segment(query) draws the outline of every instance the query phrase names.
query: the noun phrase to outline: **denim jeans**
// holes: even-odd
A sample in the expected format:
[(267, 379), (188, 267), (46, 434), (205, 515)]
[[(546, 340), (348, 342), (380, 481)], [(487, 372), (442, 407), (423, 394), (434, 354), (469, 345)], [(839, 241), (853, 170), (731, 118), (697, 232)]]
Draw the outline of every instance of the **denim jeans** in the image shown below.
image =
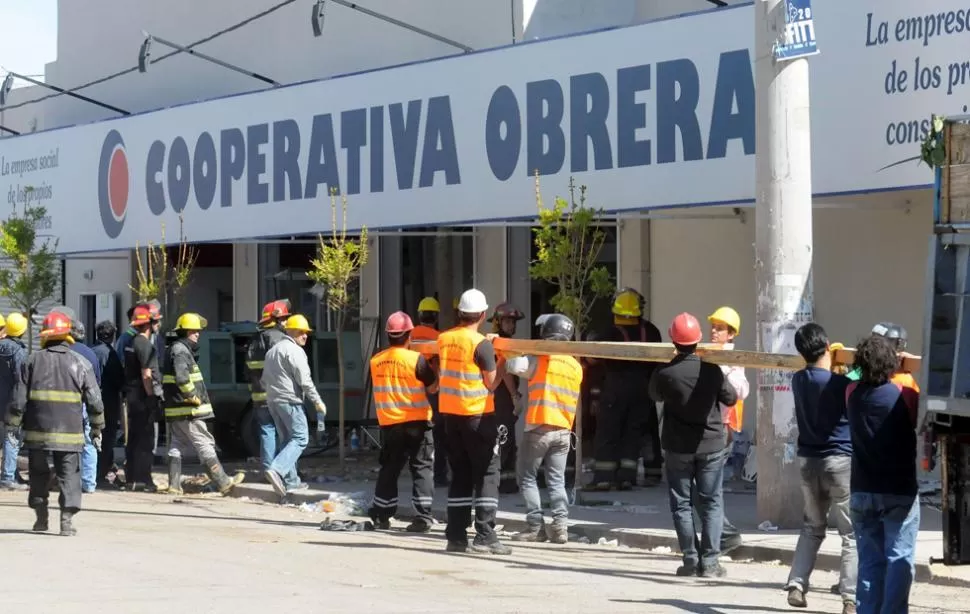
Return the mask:
[(860, 492), (852, 492), (850, 499), (851, 516), (857, 541), (859, 564), (857, 590), (857, 610), (859, 614), (907, 614), (910, 589), (914, 579), (915, 569), (914, 561), (916, 541), (920, 523), (920, 505), (918, 496), (909, 496)]
[[(707, 454), (687, 454), (665, 451), (665, 469), (669, 491), (669, 500), (675, 529), (685, 565), (691, 567), (699, 565), (703, 569), (717, 567), (720, 551), (720, 542), (723, 525), (723, 478), (725, 449)], [(700, 554), (695, 544), (696, 532), (693, 515), (692, 489), (695, 493), (701, 526)]]
[(255, 407), (255, 414), (257, 422), (257, 434), (259, 438), (260, 456), (261, 467), (264, 471), (269, 469), (273, 459), (276, 455), (279, 449), (279, 441), (275, 425), (270, 411), (268, 407), (264, 402)]
[(98, 453), (92, 442), (90, 434), (91, 430), (90, 421), (85, 406), (82, 404), (82, 414), (84, 438), (84, 444), (81, 455), (81, 480), (83, 492), (94, 492), (97, 485)]
[(271, 404), (269, 407), (278, 437), (280, 448), (270, 464), (270, 469), (280, 475), (287, 488), (294, 487), (299, 484), (299, 477), (297, 471), (297, 464), (302, 454), (309, 442), (308, 423), (302, 404)]
[(858, 563), (855, 538), (850, 513), (850, 482), (851, 458), (848, 454), (824, 457), (801, 457), (801, 484), (804, 502), (804, 525), (798, 540), (787, 586), (807, 592), (819, 549), (825, 538), (830, 509), (842, 541), (839, 589), (844, 602), (855, 602)]
[(518, 449), (517, 468), (517, 479), (526, 507), (526, 518), (530, 529), (540, 529), (544, 523), (540, 495), (536, 479), (539, 468), (544, 464), (546, 480), (549, 493), (550, 505), (554, 526), (565, 526), (568, 515), (567, 496), (565, 485), (565, 471), (571, 440), (571, 431), (566, 429), (541, 428), (524, 432), (521, 444)]
[(3, 438), (2, 447), (3, 456), (2, 465), (0, 468), (0, 483), (5, 484), (11, 484), (16, 482), (17, 459), (23, 442), (23, 432), (21, 428), (17, 427), (9, 427), (4, 424), (0, 430), (0, 434)]

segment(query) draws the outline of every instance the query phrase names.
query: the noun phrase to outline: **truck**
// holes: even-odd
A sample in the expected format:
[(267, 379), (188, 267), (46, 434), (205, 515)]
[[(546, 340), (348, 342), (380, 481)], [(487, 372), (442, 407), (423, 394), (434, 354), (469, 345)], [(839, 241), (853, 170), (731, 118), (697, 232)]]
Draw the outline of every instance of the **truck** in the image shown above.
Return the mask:
[[(229, 459), (259, 456), (256, 423), (245, 364), (249, 342), (259, 331), (254, 322), (235, 322), (222, 325), (217, 332), (203, 332), (199, 342), (199, 364), (215, 415), (212, 425), (216, 441), (224, 458)], [(310, 338), (306, 347), (312, 374), (320, 394), (329, 409), (327, 422), (328, 430), (338, 421), (339, 392), (336, 351), (337, 332), (316, 332)], [(343, 332), (345, 374), (346, 424), (352, 426), (369, 424), (364, 355), (359, 331)], [(311, 407), (305, 406), (312, 433), (316, 426), (317, 416)]]
[(923, 330), (923, 350), (920, 377), (921, 391), (918, 424), (921, 440), (921, 460), (925, 471), (940, 469), (942, 502), (943, 558), (930, 560), (948, 565), (964, 565), (970, 563), (970, 116), (943, 119), (934, 117), (935, 126), (924, 145), (922, 158), (935, 166), (934, 226), (929, 242)]

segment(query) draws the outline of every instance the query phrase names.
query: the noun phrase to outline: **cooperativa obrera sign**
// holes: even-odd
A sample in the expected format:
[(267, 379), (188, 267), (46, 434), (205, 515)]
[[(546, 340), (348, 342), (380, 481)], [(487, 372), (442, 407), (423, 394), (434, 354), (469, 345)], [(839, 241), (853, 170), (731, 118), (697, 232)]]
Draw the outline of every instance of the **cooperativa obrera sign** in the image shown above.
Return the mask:
[[(748, 5), (643, 25), (516, 46), (165, 109), (124, 118), (0, 140), (0, 188), (14, 204), (29, 196), (49, 208), (44, 231), (59, 237), (62, 253), (128, 248), (157, 239), (162, 221), (172, 229), (183, 211), (190, 241), (221, 241), (323, 231), (329, 228), (328, 192), (333, 187), (350, 196), (350, 226), (380, 228), (526, 218), (534, 216), (533, 173), (539, 170), (546, 193), (563, 193), (570, 175), (589, 186), (594, 203), (611, 211), (750, 201), (754, 198), (755, 101), (753, 71), (753, 8)], [(908, 0), (814, 0), (812, 14), (826, 52), (811, 59), (814, 193), (833, 194), (929, 185), (931, 174), (913, 161), (892, 165), (916, 155), (931, 113), (952, 114), (966, 111), (970, 96), (970, 6), (954, 0), (915, 3)]]

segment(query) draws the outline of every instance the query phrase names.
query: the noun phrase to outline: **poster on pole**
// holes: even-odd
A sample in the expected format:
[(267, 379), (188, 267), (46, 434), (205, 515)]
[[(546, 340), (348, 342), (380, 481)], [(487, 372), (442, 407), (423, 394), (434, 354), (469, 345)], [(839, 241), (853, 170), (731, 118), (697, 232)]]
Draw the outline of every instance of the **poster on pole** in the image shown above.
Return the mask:
[(813, 14), (810, 0), (784, 0), (785, 20), (784, 33), (775, 46), (774, 54), (777, 61), (786, 61), (814, 55), (819, 53), (816, 42)]

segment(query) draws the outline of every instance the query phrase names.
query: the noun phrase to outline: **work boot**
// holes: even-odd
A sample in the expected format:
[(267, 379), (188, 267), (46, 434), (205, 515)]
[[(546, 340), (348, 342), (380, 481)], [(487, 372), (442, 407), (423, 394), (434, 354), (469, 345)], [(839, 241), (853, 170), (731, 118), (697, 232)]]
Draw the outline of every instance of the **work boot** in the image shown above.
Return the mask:
[(46, 532), (49, 528), (49, 511), (47, 507), (39, 507), (35, 509), (36, 520), (32, 528), (32, 531), (39, 532)]
[(27, 485), (18, 483), (15, 481), (11, 481), (9, 482), (0, 482), (0, 489), (7, 491), (25, 491), (29, 488)]
[(545, 527), (543, 525), (538, 527), (530, 527), (525, 531), (519, 532), (512, 537), (513, 541), (522, 542), (546, 542), (548, 538)]
[(605, 482), (594, 482), (586, 485), (582, 488), (586, 492), (609, 492), (612, 488), (612, 483), (603, 481)]
[(842, 614), (857, 614), (856, 604), (850, 601), (844, 601), (843, 604)]
[(550, 542), (557, 544), (566, 544), (568, 541), (568, 531), (567, 526), (553, 525), (547, 533)]
[[(215, 459), (209, 459), (205, 463), (210, 479), (215, 483), (218, 490), (223, 496), (228, 495), (238, 484), (242, 483), (245, 478), (245, 472), (237, 472), (231, 477), (227, 474), (219, 461)], [(285, 488), (283, 493), (285, 496)]]
[(483, 554), (508, 555), (512, 552), (510, 548), (496, 539), (491, 542), (487, 542), (483, 539), (477, 536), (476, 536), (469, 547), (472, 552)]
[(680, 577), (689, 577), (698, 575), (698, 566), (695, 564), (684, 564), (679, 567), (676, 571), (676, 575)]
[(75, 512), (63, 511), (62, 510), (60, 520), (60, 536), (75, 536), (77, 532), (73, 525), (72, 520)]
[(431, 528), (431, 524), (425, 520), (421, 519), (414, 519), (404, 530), (409, 533), (425, 533), (430, 532)]
[(519, 492), (519, 488), (517, 484), (514, 480), (504, 480), (500, 482), (498, 490), (500, 494), (515, 494)]
[(726, 569), (718, 563), (716, 563), (712, 566), (700, 569), (699, 576), (703, 578), (722, 578), (726, 576)]
[(169, 485), (167, 490), (168, 494), (179, 495), (183, 494), (181, 475), (181, 469), (182, 461), (181, 457), (169, 456), (168, 460), (169, 478)]
[(467, 542), (452, 541), (448, 540), (446, 547), (446, 552), (457, 553), (463, 553), (467, 552), (468, 548)]
[(793, 586), (788, 588), (787, 602), (790, 606), (795, 607), (803, 608), (807, 607), (807, 600), (804, 591), (796, 586)]

